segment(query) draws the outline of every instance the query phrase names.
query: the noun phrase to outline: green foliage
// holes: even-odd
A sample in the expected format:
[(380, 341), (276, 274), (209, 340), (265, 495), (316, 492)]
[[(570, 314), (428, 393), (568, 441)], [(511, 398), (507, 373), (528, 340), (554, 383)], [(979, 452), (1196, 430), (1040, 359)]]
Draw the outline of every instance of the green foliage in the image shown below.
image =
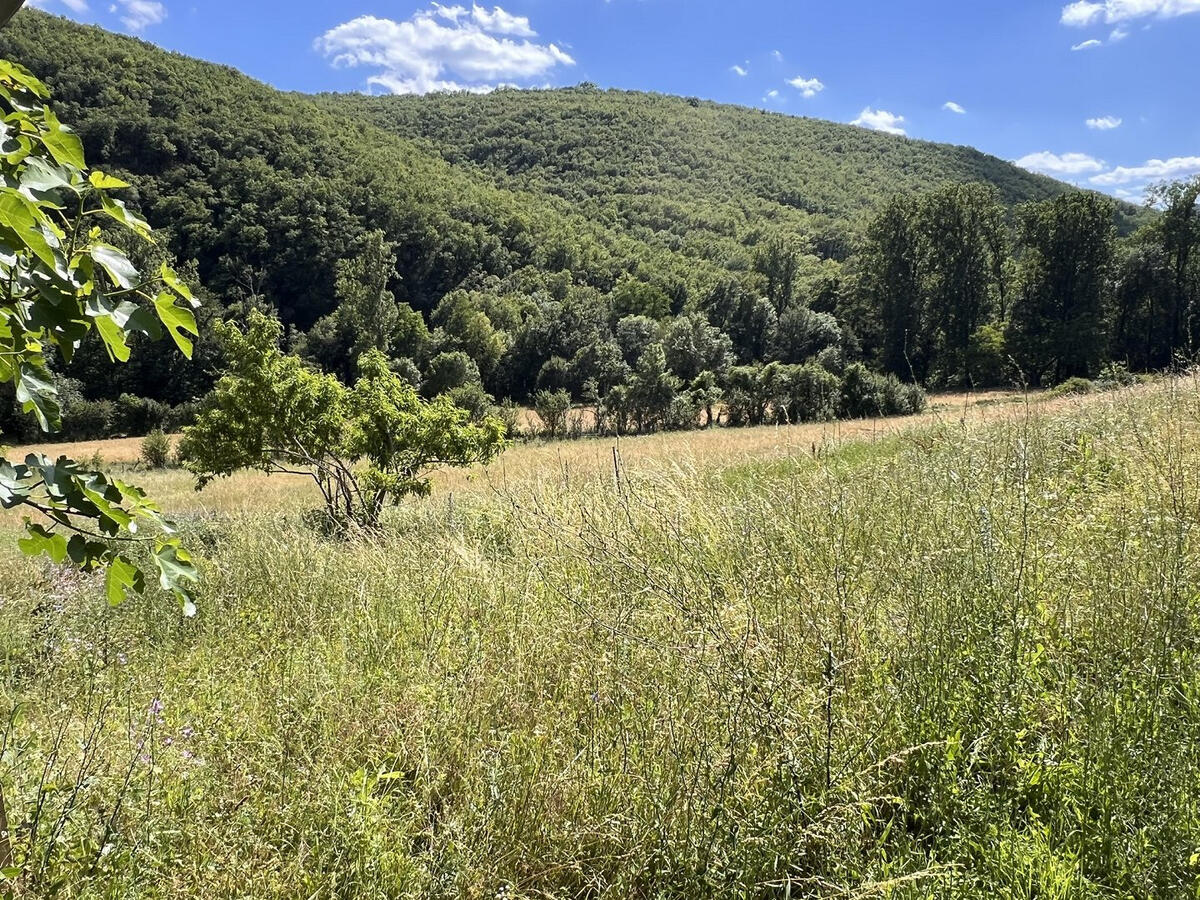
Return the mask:
[(1036, 385), (1048, 380), (1056, 385), (1072, 377), (1090, 377), (1098, 372), (1106, 349), (1105, 303), (1115, 238), (1112, 201), (1097, 194), (1078, 193), (1020, 209), (1019, 236), (1023, 247), (1007, 342), (1023, 373)]
[[(109, 193), (129, 185), (99, 170), (87, 171), (81, 140), (50, 110), (48, 89), (25, 69), (0, 60), (0, 106), (5, 111), (0, 164), (0, 383), (15, 385), (15, 401), (49, 434), (62, 430), (62, 397), (49, 367), (54, 356), (68, 363), (84, 340), (95, 333), (103, 343), (112, 362), (128, 362), (132, 335), (160, 338), (167, 333), (183, 354), (190, 355), (196, 329), (192, 292), (164, 262), (155, 276), (143, 277), (124, 252), (106, 240), (111, 233), (151, 240), (149, 226)], [(119, 604), (131, 589), (141, 594), (147, 578), (121, 546), (150, 541), (161, 587), (176, 592), (187, 614), (194, 612), (190, 585), (198, 576), (171, 525), (141, 489), (88, 469), (68, 459), (29, 454), (22, 464), (0, 459), (0, 506), (39, 515), (48, 524), (39, 524), (26, 517), (26, 537), (19, 542), (23, 552), (86, 569), (106, 569), (109, 601)], [(94, 418), (107, 417), (108, 410), (87, 410)], [(143, 525), (158, 535), (143, 539)]]
[(443, 467), (463, 467), (488, 462), (504, 448), (503, 425), (489, 416), (478, 425), (469, 424), (470, 414), (445, 396), (426, 403), (408, 382), (395, 373), (380, 350), (368, 350), (360, 359), (360, 377), (351, 389), (332, 376), (311, 371), (298, 357), (284, 353), (278, 348), (283, 326), (276, 320), (254, 311), (244, 330), (231, 323), (217, 327), (229, 368), (203, 406), (194, 425), (185, 429), (179, 455), (202, 488), (214, 479), (245, 469), (310, 476), (321, 493), (328, 522), (335, 527), (376, 528), (385, 505), (430, 492), (430, 472)]
[[(802, 362), (829, 347), (876, 364), (881, 296), (854, 297), (854, 252), (868, 214), (880, 207), (879, 184), (906, 195), (940, 188), (968, 198), (983, 190), (962, 183), (994, 184), (1004, 204), (1054, 197), (1069, 188), (968, 149), (903, 140), (844, 125), (655, 95), (575, 89), (468, 97), (387, 98), (282, 94), (227, 69), (171, 55), (139, 42), (27, 10), (0, 35), (0, 50), (47, 74), (89, 154), (109, 170), (138, 176), (137, 212), (164, 229), (171, 253), (195, 262), (195, 276), (228, 306), (213, 317), (273, 307), (289, 331), (289, 345), (349, 385), (357, 376), (357, 358), (371, 346), (424, 368), (441, 352), (465, 352), (478, 368), (484, 391), (524, 402), (538, 387), (538, 372), (554, 356), (573, 364), (581, 352), (615, 339), (617, 321), (632, 314), (668, 326), (679, 313), (698, 312), (730, 339), (736, 362)], [(114, 400), (123, 392), (178, 405), (208, 391), (220, 366), (212, 355), (183, 370), (152, 348), (143, 348), (121, 382), (107, 389), (86, 352), (66, 373), (89, 384), (89, 400)], [(578, 392), (593, 378), (605, 393), (621, 379), (581, 361), (565, 382), (540, 387)], [(668, 340), (668, 366), (686, 383), (716, 364), (678, 357)], [(943, 369), (915, 372), (954, 382), (963, 337), (955, 320), (956, 343)], [(914, 376), (900, 353), (883, 367), (905, 378)], [(631, 368), (659, 333), (625, 352)], [(964, 309), (965, 335), (974, 315)]]
[(166, 433), (160, 429), (156, 429), (143, 439), (140, 446), (140, 459), (149, 469), (164, 469), (170, 464), (172, 453), (172, 441)]
[(542, 424), (545, 433), (552, 438), (562, 437), (566, 432), (567, 419), (571, 410), (571, 396), (567, 391), (559, 389), (554, 391), (546, 390), (540, 390), (534, 396), (534, 410)]

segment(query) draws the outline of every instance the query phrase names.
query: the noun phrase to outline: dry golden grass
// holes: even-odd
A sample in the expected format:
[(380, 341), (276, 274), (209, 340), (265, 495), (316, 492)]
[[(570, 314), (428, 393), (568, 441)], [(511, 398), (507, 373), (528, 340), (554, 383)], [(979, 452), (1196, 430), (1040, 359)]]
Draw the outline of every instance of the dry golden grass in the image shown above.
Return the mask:
[[(562, 483), (613, 473), (615, 448), (624, 472), (679, 467), (701, 469), (810, 454), (854, 441), (873, 440), (905, 430), (945, 421), (982, 422), (1052, 411), (1090, 402), (1090, 397), (1056, 397), (1045, 393), (994, 392), (933, 395), (928, 411), (916, 416), (753, 428), (729, 428), (618, 438), (589, 438), (572, 441), (531, 441), (515, 445), (487, 470), (449, 471), (435, 475), (436, 491), (458, 493), (520, 483)], [(8, 451), (9, 458), (22, 458), (28, 451), (82, 459), (97, 454), (121, 477), (143, 486), (169, 513), (197, 515), (260, 513), (264, 511), (293, 512), (314, 506), (319, 501), (308, 478), (244, 472), (215, 482), (201, 492), (195, 491), (192, 478), (183, 470), (147, 471), (138, 464), (141, 438), (18, 447)]]

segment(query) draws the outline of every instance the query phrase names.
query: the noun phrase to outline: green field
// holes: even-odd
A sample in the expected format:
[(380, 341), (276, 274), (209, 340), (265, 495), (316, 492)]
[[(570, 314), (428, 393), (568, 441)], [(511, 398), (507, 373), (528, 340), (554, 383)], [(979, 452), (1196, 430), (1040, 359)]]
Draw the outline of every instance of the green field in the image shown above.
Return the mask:
[[(20, 896), (105, 897), (895, 897), (1080, 898), (1197, 896), (1200, 842), (1200, 685), (1196, 526), (1200, 521), (1200, 398), (1192, 377), (1041, 410), (1018, 405), (992, 420), (924, 419), (880, 437), (816, 446), (764, 438), (757, 454), (684, 453), (665, 437), (625, 443), (626, 468), (531, 467), (522, 477), (480, 479), (399, 510), (380, 539), (338, 543), (306, 530), (290, 504), (188, 513), (189, 540), (205, 557), (199, 617), (185, 622), (161, 595), (107, 609), (97, 582), (16, 557), (9, 541), (0, 579), (3, 705), (15, 711), (4, 732), (3, 780)], [(510, 451), (513, 472), (537, 446)]]

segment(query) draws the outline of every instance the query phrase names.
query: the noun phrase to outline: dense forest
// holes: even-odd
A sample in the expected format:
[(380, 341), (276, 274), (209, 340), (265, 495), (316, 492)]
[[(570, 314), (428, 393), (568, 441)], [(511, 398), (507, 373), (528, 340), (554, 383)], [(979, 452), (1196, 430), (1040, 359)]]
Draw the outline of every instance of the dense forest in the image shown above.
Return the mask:
[[(174, 257), (206, 299), (202, 319), (243, 319), (254, 309), (280, 318), (287, 348), (349, 384), (367, 350), (379, 350), (428, 396), (447, 393), (475, 413), (501, 402), (534, 403), (553, 424), (572, 403), (596, 408), (599, 428), (622, 431), (910, 412), (923, 404), (921, 388), (1055, 383), (1098, 374), (1113, 363), (1136, 370), (1165, 367), (1200, 339), (1196, 185), (1164, 187), (1156, 213), (1076, 190), (974, 150), (905, 139), (847, 126), (689, 99), (579, 88), (403, 98), (284, 94), (233, 71), (27, 9), (0, 35), (0, 55), (26, 66), (50, 85), (61, 118), (79, 132), (90, 162), (135, 183), (124, 199), (163, 235), (157, 251)], [(61, 373), (68, 437), (137, 432), (185, 423), (220, 369), (220, 346), (202, 339), (191, 362), (148, 346), (114, 377), (100, 348), (85, 349)], [(19, 417), (0, 413), (0, 431), (20, 440)]]

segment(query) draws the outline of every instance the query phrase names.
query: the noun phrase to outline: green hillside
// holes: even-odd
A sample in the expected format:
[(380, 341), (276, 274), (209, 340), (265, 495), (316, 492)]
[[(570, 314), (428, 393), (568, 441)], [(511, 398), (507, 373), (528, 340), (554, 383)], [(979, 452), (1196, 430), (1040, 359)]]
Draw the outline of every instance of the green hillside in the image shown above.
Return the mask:
[[(1111, 235), (1100, 234), (1085, 312), (1054, 309), (1053, 268), (1027, 252), (1037, 232), (1017, 209), (1083, 193), (973, 149), (905, 139), (849, 126), (690, 99), (594, 88), (407, 97), (286, 94), (225, 67), (170, 53), (144, 42), (26, 9), (0, 35), (0, 56), (22, 63), (50, 85), (60, 117), (80, 134), (90, 163), (134, 183), (126, 198), (164, 236), (161, 245), (202, 289), (207, 317), (242, 315), (252, 306), (272, 310), (287, 328), (288, 343), (315, 364), (350, 381), (368, 337), (429, 393), (475, 386), (474, 405), (506, 397), (525, 402), (539, 389), (562, 390), (593, 404), (615, 387), (619, 397), (647, 352), (645, 378), (666, 377), (656, 397), (740, 397), (749, 423), (780, 406), (775, 373), (731, 373), (734, 367), (819, 365), (805, 377), (823, 384), (855, 363), (928, 384), (1007, 383), (1097, 372), (1104, 361), (1129, 359), (1128, 346), (1143, 339), (1143, 311), (1180, 306), (1187, 289), (1178, 276), (1166, 301), (1158, 273), (1137, 277), (1153, 290), (1128, 292), (1114, 306)], [(185, 365), (150, 348), (116, 376), (97, 377), (104, 355), (85, 348), (66, 371), (90, 403), (129, 394), (177, 405), (196, 398), (210, 387), (218, 356), (203, 340), (197, 363)], [(1151, 214), (1093, 197), (1086, 228), (1130, 233)], [(1048, 321), (1072, 341), (1084, 327), (1087, 347), (1064, 364), (1052, 338), (1036, 339)], [(1142, 353), (1147, 365), (1170, 356), (1182, 338), (1173, 332)], [(1019, 373), (1009, 367), (1008, 334), (1020, 339)], [(1054, 222), (1075, 213), (1065, 207), (1045, 212)], [(694, 411), (681, 404), (676, 422), (694, 421)], [(857, 387), (843, 409), (863, 406)], [(1071, 246), (1051, 250), (1070, 263)], [(1125, 331), (1110, 347), (1113, 322)]]
[(678, 97), (616, 90), (604, 91), (585, 85), (561, 90), (531, 91), (503, 89), (488, 95), (448, 94), (419, 97), (328, 95), (318, 98), (328, 110), (351, 113), (405, 137), (427, 139), (448, 162), (477, 165), (492, 173), (502, 186), (552, 194), (637, 233), (675, 234), (699, 248), (696, 232), (719, 244), (729, 236), (750, 244), (766, 228), (779, 227), (818, 237), (833, 238), (892, 193), (915, 193), (958, 181), (994, 184), (1009, 205), (1059, 195), (1067, 186), (971, 148), (906, 139), (842, 124)]

